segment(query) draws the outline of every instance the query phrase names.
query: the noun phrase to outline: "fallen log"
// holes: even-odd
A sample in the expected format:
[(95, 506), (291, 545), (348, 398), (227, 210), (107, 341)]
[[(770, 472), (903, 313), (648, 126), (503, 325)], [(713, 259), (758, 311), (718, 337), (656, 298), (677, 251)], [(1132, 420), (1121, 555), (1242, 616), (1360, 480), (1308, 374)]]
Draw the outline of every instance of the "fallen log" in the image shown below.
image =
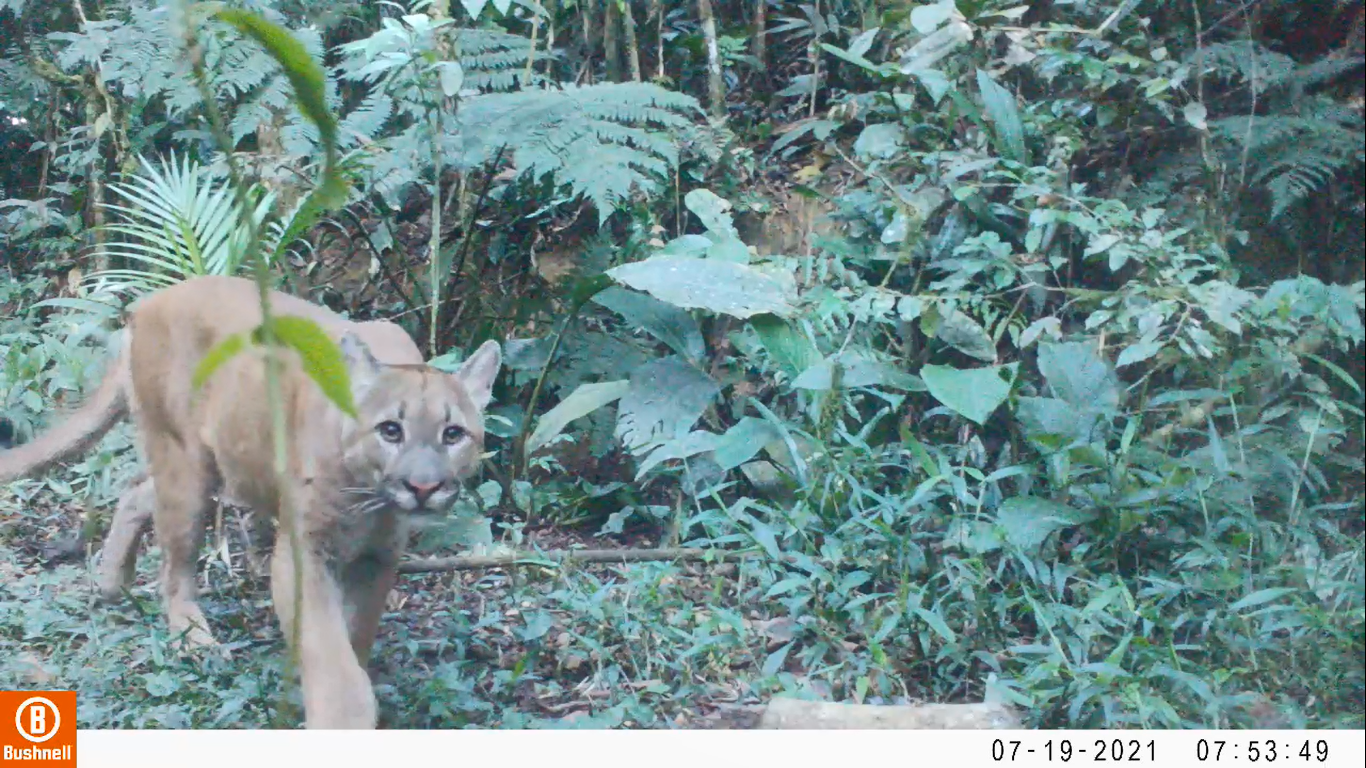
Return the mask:
[(529, 565), (552, 565), (566, 563), (628, 563), (675, 560), (725, 562), (757, 556), (758, 551), (730, 551), (715, 549), (685, 548), (656, 549), (553, 550), (540, 553), (521, 551), (495, 555), (474, 555), (409, 559), (398, 564), (399, 573), (419, 573), (472, 570)]
[(1022, 725), (1014, 709), (1004, 703), (989, 701), (967, 704), (868, 705), (775, 698), (768, 703), (759, 719), (757, 729), (836, 729), (841, 730), (878, 729), (917, 730), (980, 730), (1021, 729)]

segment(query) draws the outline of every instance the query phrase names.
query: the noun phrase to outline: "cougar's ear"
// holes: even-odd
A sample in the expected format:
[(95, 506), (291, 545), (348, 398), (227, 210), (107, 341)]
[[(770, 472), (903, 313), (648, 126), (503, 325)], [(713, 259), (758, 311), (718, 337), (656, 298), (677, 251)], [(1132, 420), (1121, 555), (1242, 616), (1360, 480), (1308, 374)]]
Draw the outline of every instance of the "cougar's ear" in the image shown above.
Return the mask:
[(501, 366), (501, 347), (495, 340), (487, 340), (463, 363), (456, 375), (462, 382), (475, 405), (481, 409), (485, 408), (491, 399), (493, 385)]
[(373, 383), (381, 371), (382, 367), (369, 348), (359, 337), (352, 333), (347, 333), (342, 335), (337, 343), (346, 362), (354, 394), (363, 394)]

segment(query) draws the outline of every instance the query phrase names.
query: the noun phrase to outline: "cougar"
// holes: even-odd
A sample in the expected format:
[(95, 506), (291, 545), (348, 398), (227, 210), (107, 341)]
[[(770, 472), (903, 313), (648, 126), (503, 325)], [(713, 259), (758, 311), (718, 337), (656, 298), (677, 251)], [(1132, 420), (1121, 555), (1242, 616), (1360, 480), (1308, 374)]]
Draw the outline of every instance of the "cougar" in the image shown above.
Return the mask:
[[(272, 602), (286, 639), (296, 638), (307, 728), (374, 728), (378, 709), (366, 667), (378, 625), (413, 519), (443, 514), (481, 459), (484, 441), (483, 414), (502, 361), (499, 344), (485, 341), (453, 375), (427, 366), (411, 337), (392, 322), (353, 322), (303, 299), (272, 291), (273, 313), (313, 320), (338, 344), (346, 363), (358, 419), (341, 412), (306, 373), (296, 353), (281, 350), (280, 392), (287, 433), (287, 482), (277, 485), (263, 350), (251, 346), (224, 362), (197, 390), (192, 383), (193, 371), (210, 349), (234, 334), (249, 334), (262, 320), (256, 284), (238, 277), (198, 277), (146, 296), (131, 308), (123, 343), (94, 395), (60, 424), (31, 441), (0, 454), (0, 483), (38, 474), (90, 448), (125, 415), (133, 419), (149, 471), (123, 495), (101, 556), (100, 589), (107, 598), (119, 594), (131, 577), (133, 552), (142, 523), (150, 516), (162, 554), (160, 581), (166, 618), (172, 632), (190, 646), (216, 646), (196, 597), (196, 566), (211, 498), (218, 492), (277, 521), (271, 565)], [(297, 532), (299, 546), (291, 547), (291, 531)]]

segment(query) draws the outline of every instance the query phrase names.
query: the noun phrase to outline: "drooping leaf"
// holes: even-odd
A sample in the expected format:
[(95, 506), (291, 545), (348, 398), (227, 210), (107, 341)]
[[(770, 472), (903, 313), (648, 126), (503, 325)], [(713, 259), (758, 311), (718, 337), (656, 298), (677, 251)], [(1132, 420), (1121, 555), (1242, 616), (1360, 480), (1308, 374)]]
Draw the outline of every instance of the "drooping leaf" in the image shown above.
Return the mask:
[(286, 29), (253, 12), (235, 8), (219, 8), (214, 15), (254, 39), (279, 63), (291, 85), (301, 113), (317, 128), (326, 158), (321, 180), (309, 196), (310, 203), (326, 211), (345, 203), (346, 185), (337, 165), (337, 120), (326, 104), (326, 81), (323, 69), (299, 40)]
[(563, 431), (569, 423), (621, 398), (629, 389), (630, 380), (617, 380), (582, 384), (555, 406), (540, 417), (535, 429), (526, 441), (525, 451), (528, 455), (540, 448)]
[(716, 462), (725, 470), (730, 470), (743, 464), (755, 456), (770, 443), (783, 438), (777, 428), (765, 420), (753, 417), (745, 417), (729, 429), (715, 444), (713, 456)]
[[(931, 395), (951, 410), (980, 425), (1004, 402), (1009, 395), (1017, 364), (1013, 363), (1007, 365), (972, 369), (957, 369), (949, 366), (935, 365), (925, 365), (921, 370), (920, 375)], [(1009, 373), (1010, 382), (1002, 378), (1001, 372)]]
[(812, 341), (796, 327), (787, 321), (770, 314), (761, 314), (750, 318), (750, 322), (769, 357), (788, 377), (795, 377), (821, 359), (820, 353)]
[(645, 331), (666, 344), (676, 352), (694, 361), (701, 360), (705, 353), (705, 342), (694, 318), (685, 310), (657, 299), (647, 294), (630, 291), (613, 285), (595, 295), (593, 301), (619, 314), (635, 327)]
[(348, 370), (344, 356), (339, 347), (315, 321), (301, 317), (285, 315), (273, 318), (273, 330), (276, 338), (286, 346), (295, 350), (300, 356), (304, 372), (320, 387), (326, 397), (345, 413), (355, 418), (357, 414), (353, 399)]
[(192, 384), (194, 388), (199, 389), (210, 375), (225, 363), (244, 349), (247, 343), (247, 337), (241, 333), (230, 335), (209, 350), (197, 365), (192, 376)]
[(648, 293), (663, 301), (685, 309), (703, 309), (744, 319), (764, 312), (786, 317), (792, 313), (788, 288), (775, 277), (747, 265), (714, 259), (703, 259), (688, 257), (655, 257), (651, 259), (617, 266), (606, 273), (614, 279), (631, 287)]

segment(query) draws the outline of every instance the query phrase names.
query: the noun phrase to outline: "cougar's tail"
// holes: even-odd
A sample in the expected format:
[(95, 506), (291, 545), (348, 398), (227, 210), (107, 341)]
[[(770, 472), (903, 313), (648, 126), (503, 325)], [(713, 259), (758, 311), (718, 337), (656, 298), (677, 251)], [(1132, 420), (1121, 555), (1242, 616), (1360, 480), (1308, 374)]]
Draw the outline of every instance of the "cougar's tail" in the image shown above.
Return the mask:
[(38, 436), (32, 441), (0, 453), (0, 483), (7, 483), (20, 478), (38, 476), (58, 463), (88, 451), (116, 424), (128, 414), (128, 399), (131, 383), (126, 331), (117, 354), (110, 364), (99, 387), (93, 395), (61, 423)]

